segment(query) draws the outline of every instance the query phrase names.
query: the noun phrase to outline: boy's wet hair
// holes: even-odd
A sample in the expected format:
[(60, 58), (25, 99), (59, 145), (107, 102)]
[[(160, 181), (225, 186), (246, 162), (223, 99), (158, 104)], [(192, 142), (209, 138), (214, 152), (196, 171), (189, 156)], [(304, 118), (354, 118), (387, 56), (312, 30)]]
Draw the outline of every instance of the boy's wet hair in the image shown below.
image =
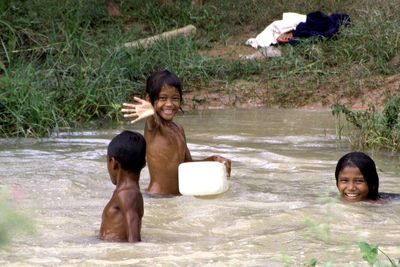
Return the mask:
[(121, 165), (122, 169), (130, 171), (137, 173), (140, 173), (141, 169), (145, 166), (146, 143), (143, 135), (137, 132), (127, 131), (123, 131), (112, 139), (108, 146), (107, 153), (108, 157), (114, 157)]
[(151, 104), (154, 105), (155, 100), (158, 100), (161, 89), (164, 85), (166, 85), (174, 87), (178, 90), (180, 96), (180, 100), (182, 103), (182, 84), (179, 78), (173, 73), (167, 70), (162, 70), (152, 73), (148, 78), (146, 84), (146, 92), (148, 95), (150, 99)]
[(367, 155), (362, 152), (350, 152), (342, 157), (338, 162), (336, 168), (335, 172), (336, 184), (338, 184), (338, 177), (340, 172), (346, 167), (357, 167), (360, 171), (364, 177), (368, 186), (368, 194), (367, 198), (372, 200), (376, 200), (380, 197), (378, 192), (379, 186), (379, 179), (374, 161)]

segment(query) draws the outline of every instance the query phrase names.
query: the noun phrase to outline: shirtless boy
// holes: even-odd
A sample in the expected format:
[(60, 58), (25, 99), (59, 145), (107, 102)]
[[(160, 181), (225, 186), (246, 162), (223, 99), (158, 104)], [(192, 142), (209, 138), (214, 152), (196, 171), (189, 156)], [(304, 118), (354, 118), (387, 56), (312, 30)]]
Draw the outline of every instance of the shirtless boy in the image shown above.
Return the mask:
[[(182, 84), (178, 77), (173, 73), (166, 70), (162, 70), (154, 73), (147, 79), (146, 90), (146, 100), (135, 97), (135, 103), (124, 103), (124, 109), (121, 110), (126, 118), (134, 118), (133, 123), (146, 118), (144, 133), (147, 145), (147, 159), (150, 176), (150, 183), (147, 192), (152, 195), (158, 196), (179, 195), (178, 176), (178, 167), (180, 163), (194, 161), (188, 148), (183, 127), (173, 121), (174, 116), (177, 114), (181, 107), (182, 97)], [(223, 163), (226, 167), (228, 175), (230, 175), (231, 167), (231, 160), (218, 155), (214, 155), (198, 161), (217, 161)]]
[(146, 164), (145, 158), (146, 148), (146, 143), (144, 138), (140, 133), (128, 131), (124, 131), (114, 137), (108, 146), (107, 155), (107, 167), (112, 183), (117, 186), (113, 193), (111, 199), (105, 207), (102, 216), (102, 221), (100, 231), (100, 239), (108, 241), (129, 242), (137, 242), (141, 241), (141, 221), (144, 213), (143, 200), (139, 185), (139, 179), (141, 170)]

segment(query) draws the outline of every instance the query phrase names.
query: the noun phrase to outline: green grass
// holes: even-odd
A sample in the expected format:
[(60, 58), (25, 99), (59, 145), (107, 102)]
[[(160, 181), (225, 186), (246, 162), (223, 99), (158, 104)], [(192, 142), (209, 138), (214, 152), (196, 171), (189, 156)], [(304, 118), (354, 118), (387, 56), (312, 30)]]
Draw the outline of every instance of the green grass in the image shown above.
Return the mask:
[(342, 114), (354, 129), (353, 133), (350, 134), (350, 140), (354, 148), (359, 149), (379, 149), (383, 148), (389, 150), (400, 151), (400, 96), (396, 96), (385, 104), (385, 106), (382, 112), (376, 110), (374, 106), (370, 105), (369, 109), (364, 111), (351, 111), (345, 105), (335, 104), (332, 109), (333, 115), (335, 115), (337, 119), (337, 129), (339, 129), (336, 133), (340, 136), (344, 126), (343, 119), (341, 122), (340, 118)]
[[(315, 92), (323, 90), (329, 93), (351, 97), (358, 96), (364, 85), (379, 86), (372, 77), (398, 74), (399, 70), (389, 65), (388, 61), (399, 53), (400, 43), (400, 7), (391, 1), (358, 0), (354, 1), (336, 0), (317, 1), (233, 0), (229, 1), (207, 0), (202, 8), (193, 8), (188, 0), (176, 1), (174, 6), (169, 7), (142, 0), (115, 1), (124, 18), (113, 18), (108, 16), (105, 1), (85, 0), (72, 0), (62, 1), (48, 0), (16, 1), (6, 0), (0, 3), (0, 133), (4, 136), (44, 136), (63, 127), (84, 125), (93, 120), (120, 119), (119, 106), (133, 95), (143, 93), (145, 80), (152, 71), (166, 67), (175, 72), (184, 81), (184, 89), (206, 87), (218, 81), (233, 82), (238, 79), (269, 84), (269, 94), (277, 105), (284, 107), (297, 107), (319, 99)], [(270, 22), (281, 18), (282, 13), (290, 11), (305, 14), (317, 10), (350, 14), (353, 26), (342, 29), (338, 38), (323, 41), (307, 40), (296, 46), (281, 46), (283, 56), (261, 62), (242, 62), (237, 60), (205, 57), (199, 51), (210, 49), (217, 44), (223, 45), (233, 37), (250, 30), (255, 33), (261, 32)], [(199, 29), (195, 37), (158, 43), (149, 49), (125, 49), (122, 44), (186, 25), (193, 24)]]

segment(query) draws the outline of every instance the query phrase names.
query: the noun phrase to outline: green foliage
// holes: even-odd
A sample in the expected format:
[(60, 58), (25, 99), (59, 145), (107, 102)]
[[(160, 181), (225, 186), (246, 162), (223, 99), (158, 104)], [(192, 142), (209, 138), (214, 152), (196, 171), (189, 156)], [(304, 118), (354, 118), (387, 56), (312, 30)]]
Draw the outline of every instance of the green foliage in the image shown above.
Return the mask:
[(352, 141), (353, 145), (358, 148), (388, 148), (394, 150), (400, 150), (400, 96), (396, 96), (386, 104), (382, 112), (377, 111), (374, 106), (370, 105), (368, 109), (364, 111), (351, 111), (346, 106), (336, 103), (332, 108), (332, 113), (337, 119), (337, 129), (340, 129), (340, 135), (342, 127), (340, 119), (340, 115), (343, 113), (347, 121), (357, 129), (357, 132)]
[(325, 242), (329, 242), (331, 239), (330, 228), (328, 223), (325, 223), (317, 221), (311, 218), (306, 218), (305, 223), (305, 224), (309, 230), (315, 237), (316, 238), (320, 239)]
[[(83, 125), (92, 120), (114, 119), (119, 120), (120, 113), (117, 107), (132, 96), (143, 94), (146, 77), (155, 69), (168, 68), (177, 73), (184, 82), (185, 90), (212, 86), (213, 82), (247, 80), (268, 84), (268, 95), (281, 106), (292, 107), (305, 104), (313, 99), (314, 94), (321, 88), (329, 92), (346, 96), (356, 96), (373, 75), (385, 75), (399, 72), (387, 62), (400, 51), (399, 6), (389, 1), (358, 0), (354, 1), (336, 0), (279, 1), (275, 0), (236, 0), (228, 1), (208, 0), (201, 9), (192, 7), (190, 0), (174, 1), (174, 5), (164, 6), (152, 1), (135, 0), (115, 1), (124, 17), (117, 18), (107, 15), (107, 1), (87, 0), (75, 0), (59, 1), (51, 0), (13, 1), (7, 0), (0, 3), (0, 115), (2, 136), (44, 136), (63, 127)], [(242, 43), (252, 33), (260, 32), (271, 22), (281, 18), (282, 13), (289, 11), (305, 14), (317, 10), (328, 12), (348, 13), (352, 19), (352, 26), (341, 30), (340, 37), (327, 40), (306, 40), (295, 47), (281, 46), (283, 56), (261, 62), (243, 62), (238, 60), (207, 57), (204, 52), (215, 45), (220, 46), (235, 38)], [(160, 42), (148, 49), (129, 50), (122, 47), (125, 43), (193, 23), (199, 31), (196, 37)], [(389, 120), (388, 126), (398, 127)]]
[(7, 194), (3, 191), (4, 192), (0, 192), (0, 249), (4, 248), (4, 247), (10, 243), (12, 238), (18, 233), (23, 232), (28, 233), (32, 233), (34, 229), (34, 223), (24, 215), (16, 210), (15, 205), (13, 205), (12, 201)]
[(370, 245), (367, 243), (363, 242), (359, 242), (358, 245), (362, 253), (362, 258), (369, 263), (369, 265), (373, 266), (378, 260), (378, 246), (374, 245)]
[[(376, 245), (369, 244), (365, 242), (359, 242), (357, 243), (362, 255), (362, 259), (366, 261), (370, 266), (385, 266), (387, 265), (382, 265), (382, 261), (379, 260), (379, 253), (383, 254), (389, 262), (391, 267), (400, 267), (400, 257), (397, 263)], [(329, 225), (327, 224), (321, 223), (311, 219), (307, 219), (305, 222), (306, 225), (313, 234), (315, 238), (320, 239), (326, 243), (330, 241)], [(307, 266), (312, 267), (317, 266), (318, 260), (313, 257), (307, 264)], [(326, 262), (323, 266), (331, 266), (331, 262)]]
[(0, 85), (8, 90), (0, 91), (0, 131), (2, 134), (17, 135), (21, 134), (25, 136), (40, 132), (47, 133), (52, 126), (54, 117), (56, 112), (55, 108), (52, 104), (52, 93), (41, 87), (39, 80), (36, 76), (40, 75), (32, 65), (25, 68), (25, 72), (16, 72), (17, 77), (11, 77), (7, 75), (0, 76)]
[(313, 258), (313, 259), (310, 260), (307, 266), (312, 267), (316, 267), (318, 262), (317, 260)]
[(376, 245), (372, 245), (365, 242), (359, 242), (358, 245), (362, 254), (362, 258), (371, 266), (373, 266), (379, 262), (378, 256), (378, 252), (380, 252), (389, 260), (390, 264), (391, 267), (396, 267), (400, 266), (400, 258), (398, 264), (385, 253)]
[[(367, 262), (370, 266), (385, 266), (379, 259), (379, 252), (383, 254), (389, 262), (391, 267), (399, 267), (400, 265), (400, 257), (397, 263), (384, 252), (376, 245), (369, 244), (365, 242), (358, 242), (358, 246), (360, 250), (362, 257), (363, 260)], [(316, 267), (318, 262), (317, 259), (313, 258), (307, 264), (308, 267)], [(323, 266), (331, 266), (331, 263), (327, 263)]]

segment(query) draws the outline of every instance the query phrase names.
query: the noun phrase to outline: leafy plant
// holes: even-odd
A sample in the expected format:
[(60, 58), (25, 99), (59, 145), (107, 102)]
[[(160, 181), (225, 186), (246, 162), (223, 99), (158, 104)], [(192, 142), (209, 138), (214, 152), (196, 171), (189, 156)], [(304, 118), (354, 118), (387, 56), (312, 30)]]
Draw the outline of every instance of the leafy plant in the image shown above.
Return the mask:
[(379, 245), (372, 245), (365, 242), (359, 242), (358, 245), (362, 254), (362, 258), (371, 266), (373, 266), (379, 261), (378, 258), (378, 252), (381, 252), (389, 261), (391, 265), (389, 266), (393, 267), (397, 267), (400, 266), (400, 258), (399, 260), (397, 264), (396, 264), (394, 260), (392, 259), (377, 246)]
[(307, 266), (312, 267), (316, 267), (317, 265), (318, 260), (317, 262), (317, 260), (313, 258), (313, 259), (310, 260)]
[(352, 111), (345, 106), (337, 103), (332, 106), (332, 113), (336, 118), (336, 127), (339, 138), (342, 134), (343, 124), (340, 119), (340, 115), (343, 114), (349, 123), (356, 128), (356, 133), (352, 140), (353, 145), (358, 148), (380, 148), (378, 147), (387, 148), (394, 150), (400, 150), (400, 96), (396, 96), (386, 104), (382, 112), (377, 111), (374, 106), (370, 105), (368, 109), (364, 111)]
[(362, 253), (362, 258), (366, 261), (372, 266), (378, 261), (378, 246), (374, 245), (370, 245), (367, 243), (363, 242), (359, 242), (358, 245)]

